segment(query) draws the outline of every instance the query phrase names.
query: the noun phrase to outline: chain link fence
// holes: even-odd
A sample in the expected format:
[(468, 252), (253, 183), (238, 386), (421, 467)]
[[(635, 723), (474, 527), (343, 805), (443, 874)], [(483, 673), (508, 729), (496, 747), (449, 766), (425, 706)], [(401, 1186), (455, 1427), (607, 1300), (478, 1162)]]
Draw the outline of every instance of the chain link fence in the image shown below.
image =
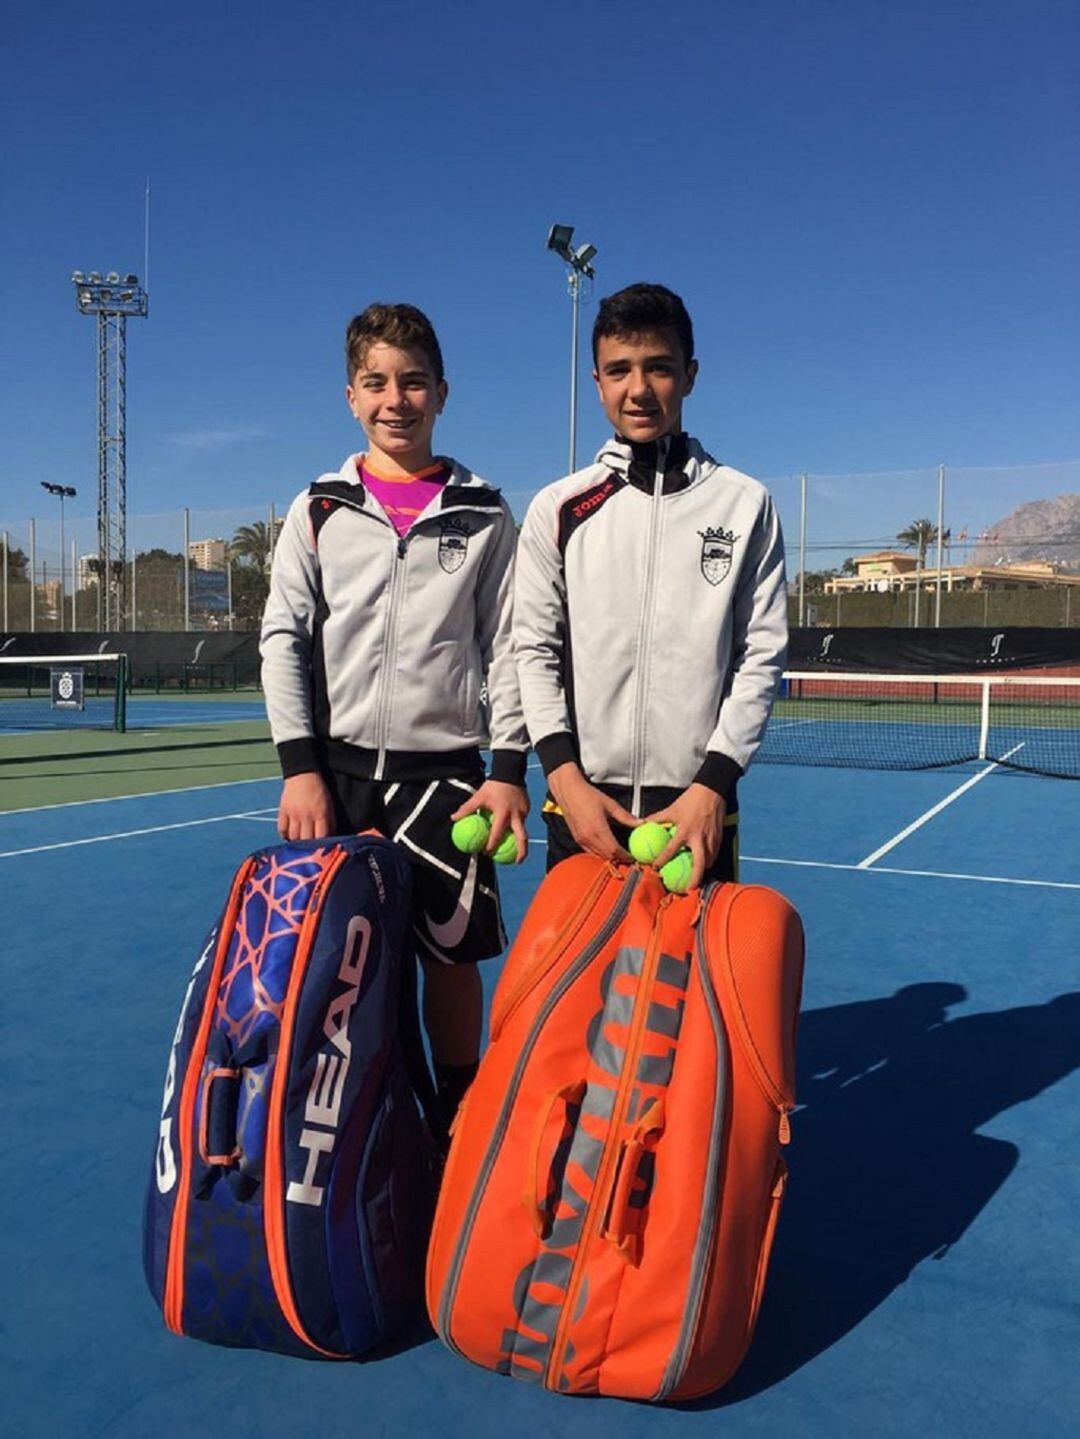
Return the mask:
[[(786, 540), (792, 624), (891, 626), (1024, 625), (1065, 626), (1080, 624), (1080, 461), (1034, 466), (970, 468), (944, 466), (863, 474), (783, 476), (765, 480), (778, 504)], [(58, 514), (0, 526), (2, 553), (2, 624), (4, 632), (99, 630), (102, 584), (111, 584), (114, 600), (122, 595), (125, 630), (256, 630), (265, 600), (270, 557), (288, 502), (268, 500), (264, 505), (216, 510), (185, 509), (127, 516), (127, 554), (108, 577), (99, 573), (95, 518)]]

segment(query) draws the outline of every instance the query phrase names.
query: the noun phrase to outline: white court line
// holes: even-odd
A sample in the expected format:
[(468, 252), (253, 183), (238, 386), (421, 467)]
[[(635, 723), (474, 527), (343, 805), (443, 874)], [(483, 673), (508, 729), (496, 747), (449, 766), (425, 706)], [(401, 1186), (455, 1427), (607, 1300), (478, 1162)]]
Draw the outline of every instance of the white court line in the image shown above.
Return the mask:
[[(128, 800), (146, 799), (180, 793), (194, 793), (242, 784), (264, 783), (281, 778), (277, 773), (272, 773), (267, 776), (195, 786), (184, 786), (176, 788), (132, 794), (106, 796), (80, 801), (59, 802), (8, 810), (0, 810), (0, 822), (8, 816), (39, 812), (61, 808), (78, 807)], [(541, 769), (539, 762), (532, 762), (527, 765), (528, 769)]]
[[(753, 856), (743, 853), (739, 862), (880, 874), (884, 874), (1071, 890), (1080, 890), (1080, 883), (1047, 881), (897, 868), (882, 866), (867, 871), (862, 865)], [(18, 850), (0, 852), (0, 859), (4, 859), (101, 843), (148, 834), (170, 831), (235, 820), (254, 820), (271, 823), (276, 814), (257, 810), (211, 817), (30, 847)], [(547, 847), (546, 839), (530, 837), (530, 847)]]
[(260, 817), (258, 812), (242, 812), (211, 817), (89, 837), (7, 851), (0, 851), (0, 859), (60, 850), (151, 834), (183, 829), (222, 822)]
[(9, 816), (41, 812), (61, 808), (78, 807), (132, 800), (140, 800), (181, 793), (196, 793), (219, 788), (256, 783), (265, 783), (280, 777), (274, 773), (264, 777), (257, 777), (236, 781), (216, 782), (212, 784), (189, 786), (132, 794), (106, 796), (79, 801), (58, 802), (50, 804), (25, 807), (20, 809), (0, 810), (0, 822)]
[(740, 854), (740, 863), (753, 863), (877, 874), (888, 874), (918, 877), (1071, 890), (1080, 890), (1080, 883), (1048, 881), (961, 873), (930, 871), (883, 866), (868, 869), (862, 864), (849, 864), (787, 859), (770, 858)]
[(996, 761), (992, 763), (948, 795), (874, 852), (859, 862), (857, 868), (868, 869), (880, 858), (889, 852), (997, 768), (1002, 763), (1023, 747), (1025, 742), (1021, 742)]

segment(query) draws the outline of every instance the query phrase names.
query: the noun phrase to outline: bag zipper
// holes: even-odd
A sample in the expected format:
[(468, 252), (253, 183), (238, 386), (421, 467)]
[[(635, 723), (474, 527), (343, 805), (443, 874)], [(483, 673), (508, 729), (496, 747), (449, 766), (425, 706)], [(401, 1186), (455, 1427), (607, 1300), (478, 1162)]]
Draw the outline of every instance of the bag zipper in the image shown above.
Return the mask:
[(598, 899), (602, 890), (613, 875), (622, 882), (622, 874), (609, 865), (600, 872), (582, 899), (537, 961), (526, 968), (505, 999), (496, 994), (493, 1004), (489, 1027), (490, 1041), (495, 1041), (516, 1009), (527, 995), (551, 968), (575, 932)]
[(651, 1402), (660, 1402), (670, 1394), (681, 1380), (687, 1364), (699, 1321), (720, 1207), (720, 1164), (728, 1099), (729, 1051), (714, 984), (705, 953), (705, 922), (719, 886), (707, 896), (696, 920), (697, 928), (695, 951), (699, 976), (716, 1047), (717, 1077), (708, 1151), (701, 1218), (695, 1243), (683, 1320), (678, 1338), (659, 1388)]
[(441, 1295), (436, 1322), (437, 1333), (454, 1353), (463, 1354), (450, 1335), (450, 1317), (472, 1229), (504, 1137), (529, 1057), (538, 1036), (554, 1008), (574, 982), (587, 968), (621, 923), (643, 872), (635, 868), (627, 873), (623, 890), (601, 928), (554, 985), (537, 1014), (523, 1045), (513, 1071), (482, 1162), (479, 1168), (472, 1192), (451, 1257)]
[(663, 913), (675, 896), (667, 895), (659, 902), (641, 971), (618, 1088), (594, 1186), (581, 1228), (576, 1252), (543, 1380), (544, 1387), (556, 1389), (556, 1376), (563, 1362), (594, 1227), (600, 1233), (608, 1206), (616, 1159), (621, 1149), (621, 1132), (638, 1065), (639, 1053), (661, 949), (661, 925)]
[(316, 1343), (306, 1331), (297, 1309), (289, 1275), (284, 1208), (285, 1203), (283, 1114), (291, 1047), (297, 1004), (323, 908), (326, 893), (333, 879), (349, 858), (349, 852), (340, 848), (315, 883), (301, 926), (284, 1002), (268, 1108), (264, 1180), (264, 1235), (271, 1277), (278, 1303), (288, 1324), (299, 1339), (318, 1353), (329, 1358), (348, 1358), (346, 1354), (326, 1349)]
[[(757, 1050), (746, 1019), (730, 962), (730, 950), (725, 942), (723, 948), (724, 970), (733, 1001), (731, 1014), (752, 1074), (762, 1095), (778, 1113), (778, 1135), (780, 1144), (788, 1144), (791, 1136), (789, 1114), (793, 1106), (786, 1103), (785, 1097), (771, 1079)], [(730, 895), (725, 922), (725, 927), (729, 921), (732, 906), (738, 893)], [(704, 916), (702, 931), (704, 934)]]
[(184, 1077), (177, 1122), (177, 1137), (180, 1162), (178, 1187), (170, 1227), (163, 1305), (164, 1322), (174, 1333), (183, 1334), (184, 1258), (188, 1208), (191, 1184), (191, 1141), (196, 1101), (221, 974), (227, 956), (244, 887), (255, 867), (256, 858), (252, 855), (237, 871), (221, 920), (213, 965), (208, 980), (202, 1013)]

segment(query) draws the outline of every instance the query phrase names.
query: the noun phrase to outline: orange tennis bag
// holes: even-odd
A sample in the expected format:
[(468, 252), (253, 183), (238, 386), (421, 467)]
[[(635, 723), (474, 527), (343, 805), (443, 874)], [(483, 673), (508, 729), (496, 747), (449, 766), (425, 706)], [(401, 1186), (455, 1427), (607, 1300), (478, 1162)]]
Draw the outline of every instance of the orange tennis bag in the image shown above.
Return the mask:
[(561, 1392), (664, 1401), (685, 1400), (715, 1390), (735, 1373), (753, 1334), (787, 1173), (781, 1154), (794, 1097), (795, 1036), (803, 966), (802, 925), (788, 901), (765, 887), (719, 883), (683, 896), (668, 895), (654, 870), (618, 866), (582, 854), (560, 864), (542, 883), (504, 967), (492, 1005), (490, 1043), (455, 1125), (428, 1256), (427, 1299), (431, 1320), (447, 1346), (475, 1363)]

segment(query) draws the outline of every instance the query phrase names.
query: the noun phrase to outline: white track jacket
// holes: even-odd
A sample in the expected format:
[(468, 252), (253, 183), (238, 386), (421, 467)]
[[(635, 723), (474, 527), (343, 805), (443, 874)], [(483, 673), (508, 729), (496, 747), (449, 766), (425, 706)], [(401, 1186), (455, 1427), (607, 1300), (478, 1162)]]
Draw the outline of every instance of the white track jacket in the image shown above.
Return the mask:
[(750, 763), (761, 741), (783, 667), (787, 643), (786, 588), (781, 530), (772, 497), (759, 482), (712, 459), (697, 441), (680, 434), (644, 446), (615, 439), (603, 447), (593, 465), (545, 488), (532, 501), (521, 532), (515, 581), (514, 640), (526, 725), (546, 773), (574, 759), (591, 782), (633, 788), (635, 807), (643, 787), (685, 787), (696, 779), (726, 795)]
[(453, 461), (451, 479), (401, 539), (378, 502), (360, 481), (354, 456), (336, 473), (324, 475), (292, 503), (277, 544), (261, 634), (262, 679), (272, 731), (285, 775), (331, 767), (373, 779), (407, 780), (455, 772), (491, 740), (493, 777), (522, 784), (528, 743), (522, 717), (510, 633), (515, 523), (499, 492)]

